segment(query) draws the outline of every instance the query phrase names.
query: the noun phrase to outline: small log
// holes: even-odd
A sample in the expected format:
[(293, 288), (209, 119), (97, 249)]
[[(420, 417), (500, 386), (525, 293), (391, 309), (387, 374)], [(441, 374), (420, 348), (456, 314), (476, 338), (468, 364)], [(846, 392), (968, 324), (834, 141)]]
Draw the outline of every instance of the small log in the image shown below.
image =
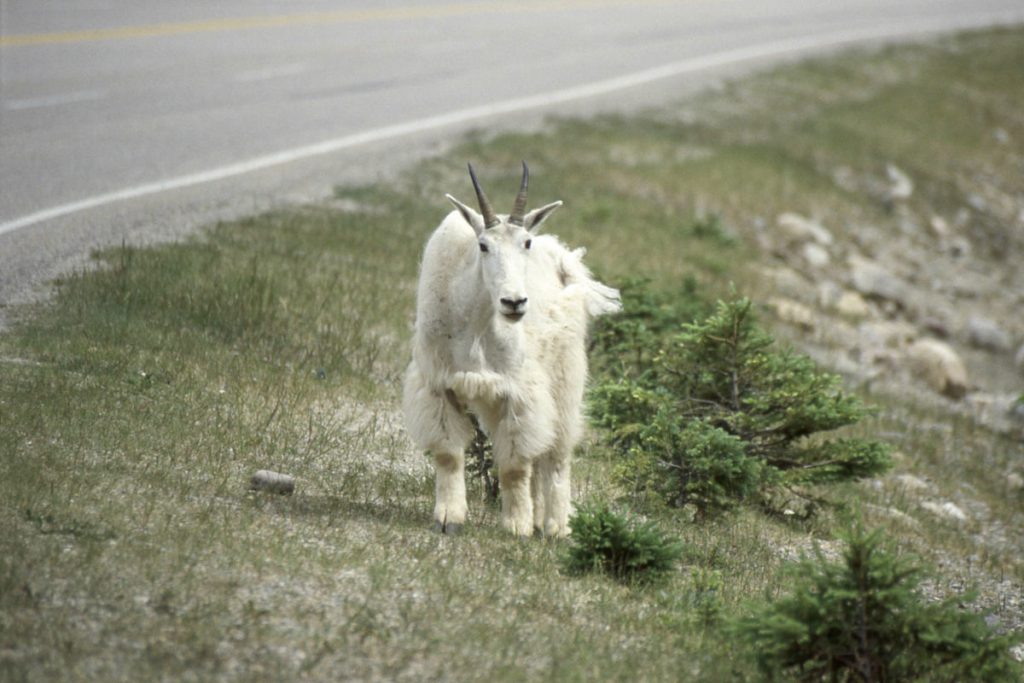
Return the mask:
[(295, 484), (295, 480), (292, 476), (267, 470), (259, 470), (252, 477), (250, 481), (250, 490), (261, 491), (284, 495), (290, 495), (294, 492)]

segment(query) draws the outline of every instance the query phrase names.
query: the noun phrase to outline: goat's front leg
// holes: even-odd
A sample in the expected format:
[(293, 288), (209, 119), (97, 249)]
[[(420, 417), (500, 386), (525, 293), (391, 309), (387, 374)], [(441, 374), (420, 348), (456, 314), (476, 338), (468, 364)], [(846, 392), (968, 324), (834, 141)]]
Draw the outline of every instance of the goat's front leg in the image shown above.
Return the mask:
[(498, 471), (501, 502), (501, 522), (503, 527), (517, 536), (528, 536), (532, 534), (534, 520), (531, 485), (532, 463), (531, 458), (525, 456), (520, 430), (522, 426), (513, 414), (506, 413), (492, 431), (492, 439), (494, 463)]
[(448, 386), (456, 395), (467, 401), (479, 400), (490, 403), (505, 399), (510, 391), (509, 383), (506, 377), (488, 370), (453, 373), (449, 379)]
[(435, 469), (435, 506), (434, 511), (435, 529), (441, 533), (450, 534), (458, 533), (466, 520), (467, 510), (464, 469), (465, 458), (462, 450), (451, 453), (434, 453)]
[(532, 534), (534, 522), (531, 495), (531, 470), (529, 462), (517, 462), (511, 461), (498, 464), (499, 474), (500, 492), (502, 504), (502, 527), (517, 536), (528, 536)]

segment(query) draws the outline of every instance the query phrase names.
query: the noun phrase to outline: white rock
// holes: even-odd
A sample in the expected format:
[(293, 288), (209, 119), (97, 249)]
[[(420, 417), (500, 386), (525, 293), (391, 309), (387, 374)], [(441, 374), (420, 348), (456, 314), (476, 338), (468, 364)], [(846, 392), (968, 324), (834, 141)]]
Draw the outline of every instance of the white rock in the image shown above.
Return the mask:
[(918, 493), (930, 491), (932, 487), (927, 482), (912, 474), (905, 473), (893, 476), (892, 481), (897, 487), (909, 492)]
[(889, 195), (892, 200), (903, 200), (907, 199), (913, 194), (914, 186), (910, 178), (901, 170), (893, 164), (887, 164), (886, 168), (886, 172), (891, 184), (889, 190)]
[(851, 291), (845, 291), (839, 298), (835, 305), (835, 310), (844, 317), (857, 319), (866, 317), (870, 315), (870, 308), (867, 303), (859, 293)]
[(1022, 344), (1015, 355), (1014, 362), (1018, 370), (1024, 373), (1024, 344)]
[(948, 397), (958, 399), (966, 394), (968, 386), (966, 367), (955, 350), (946, 343), (934, 339), (921, 339), (911, 344), (907, 351), (907, 355), (912, 373), (924, 381), (935, 391)]
[(815, 316), (812, 310), (807, 306), (798, 302), (787, 299), (777, 298), (773, 298), (768, 301), (768, 306), (773, 309), (778, 318), (784, 322), (795, 325), (801, 328), (809, 331), (815, 329)]
[(1006, 478), (1007, 485), (1010, 490), (1014, 492), (1019, 492), (1024, 491), (1024, 476), (1016, 472), (1010, 472)]
[(804, 261), (813, 268), (823, 268), (830, 263), (831, 258), (827, 250), (817, 243), (809, 242), (804, 244), (801, 251)]
[(804, 241), (811, 240), (822, 246), (829, 246), (834, 243), (834, 238), (830, 231), (819, 223), (795, 213), (786, 212), (777, 217), (777, 225), (788, 239), (792, 241)]
[(946, 238), (949, 234), (950, 231), (949, 226), (946, 220), (940, 216), (936, 215), (930, 219), (929, 225), (932, 231), (935, 236), (941, 239)]
[(962, 522), (967, 521), (968, 517), (964, 511), (952, 502), (945, 502), (939, 503), (931, 501), (926, 501), (920, 504), (922, 508), (940, 518), (952, 521)]

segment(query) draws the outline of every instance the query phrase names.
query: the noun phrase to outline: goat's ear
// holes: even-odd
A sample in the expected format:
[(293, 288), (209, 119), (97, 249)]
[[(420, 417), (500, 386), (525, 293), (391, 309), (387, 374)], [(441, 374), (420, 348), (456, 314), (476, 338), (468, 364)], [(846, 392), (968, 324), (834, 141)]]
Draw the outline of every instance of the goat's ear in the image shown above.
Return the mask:
[(524, 217), (523, 223), (525, 228), (532, 232), (536, 231), (543, 222), (557, 209), (563, 205), (563, 201), (557, 201), (529, 211)]
[(475, 210), (461, 202), (451, 195), (447, 193), (446, 197), (456, 208), (461, 214), (466, 221), (474, 230), (478, 236), (484, 231), (484, 221), (482, 216)]

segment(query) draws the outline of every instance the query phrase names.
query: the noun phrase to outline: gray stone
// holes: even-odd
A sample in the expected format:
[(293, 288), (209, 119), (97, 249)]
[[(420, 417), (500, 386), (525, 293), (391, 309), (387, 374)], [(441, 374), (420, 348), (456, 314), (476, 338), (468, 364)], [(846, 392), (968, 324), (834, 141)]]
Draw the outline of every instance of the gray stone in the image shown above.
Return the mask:
[(1012, 346), (1011, 336), (996, 321), (979, 316), (973, 316), (967, 320), (966, 333), (968, 342), (974, 347), (995, 352), (1005, 352), (1010, 350)]
[(875, 262), (858, 256), (853, 256), (849, 259), (850, 269), (850, 277), (852, 286), (864, 296), (880, 298), (903, 305), (907, 297), (908, 287), (905, 282)]
[(259, 470), (252, 477), (250, 481), (250, 490), (263, 491), (284, 495), (289, 495), (294, 492), (295, 484), (295, 479), (289, 475), (266, 470)]
[(832, 233), (819, 223), (795, 213), (788, 212), (779, 215), (776, 222), (783, 234), (791, 241), (812, 241), (823, 246), (830, 246), (835, 241)]

